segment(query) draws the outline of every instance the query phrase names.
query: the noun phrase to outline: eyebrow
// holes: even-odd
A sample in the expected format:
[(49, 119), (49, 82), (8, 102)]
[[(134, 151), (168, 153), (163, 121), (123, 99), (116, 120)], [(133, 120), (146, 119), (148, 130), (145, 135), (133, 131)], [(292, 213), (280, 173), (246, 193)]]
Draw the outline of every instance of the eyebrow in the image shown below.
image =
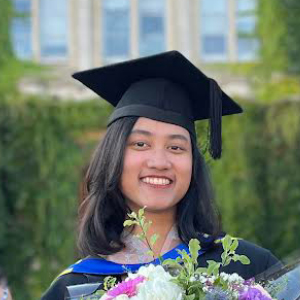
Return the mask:
[[(180, 134), (172, 134), (168, 135), (168, 138), (172, 140), (177, 139), (184, 140), (182, 141), (189, 142), (188, 138), (184, 135)], [(150, 132), (145, 130), (138, 129), (136, 129), (132, 131), (131, 134), (141, 134), (146, 136), (150, 136), (154, 135)]]
[(151, 132), (144, 130), (138, 129), (133, 130), (131, 131), (131, 135), (134, 134), (140, 134), (148, 136), (151, 136), (152, 135)]

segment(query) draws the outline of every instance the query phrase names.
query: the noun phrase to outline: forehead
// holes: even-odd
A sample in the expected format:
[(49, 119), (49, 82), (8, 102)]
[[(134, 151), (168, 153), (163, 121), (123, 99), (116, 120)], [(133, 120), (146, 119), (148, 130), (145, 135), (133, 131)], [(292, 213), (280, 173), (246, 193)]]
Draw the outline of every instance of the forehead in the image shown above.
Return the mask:
[(143, 117), (140, 117), (135, 124), (132, 130), (133, 132), (136, 130), (140, 130), (147, 131), (153, 135), (172, 135), (176, 134), (185, 136), (189, 141), (190, 139), (190, 135), (188, 130), (180, 126), (173, 124), (159, 121)]

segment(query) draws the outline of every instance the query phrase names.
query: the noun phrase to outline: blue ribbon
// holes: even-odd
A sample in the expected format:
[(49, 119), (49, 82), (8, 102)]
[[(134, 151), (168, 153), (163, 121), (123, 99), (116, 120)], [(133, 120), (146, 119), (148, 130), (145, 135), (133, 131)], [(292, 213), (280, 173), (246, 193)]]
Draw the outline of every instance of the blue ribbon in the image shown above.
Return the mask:
[[(61, 274), (71, 273), (75, 273), (97, 275), (111, 275), (124, 274), (130, 272), (134, 272), (138, 270), (142, 266), (152, 264), (157, 265), (162, 264), (158, 258), (153, 261), (148, 263), (136, 264), (120, 264), (116, 263), (100, 258), (86, 258), (72, 265), (64, 272)], [(170, 259), (176, 259), (177, 257), (181, 257), (177, 250), (185, 250), (189, 255), (189, 249), (187, 245), (182, 243), (175, 248), (165, 253), (162, 257), (163, 260)], [(203, 248), (199, 252), (199, 256), (206, 252)]]

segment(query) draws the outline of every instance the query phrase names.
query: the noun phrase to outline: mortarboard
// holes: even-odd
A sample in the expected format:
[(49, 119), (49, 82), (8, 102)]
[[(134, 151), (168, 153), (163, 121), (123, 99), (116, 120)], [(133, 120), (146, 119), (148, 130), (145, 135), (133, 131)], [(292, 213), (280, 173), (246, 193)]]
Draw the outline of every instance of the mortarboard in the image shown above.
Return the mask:
[(198, 120), (210, 119), (210, 155), (216, 159), (221, 157), (222, 145), (221, 131), (222, 115), (229, 115), (243, 112), (241, 107), (222, 91), (216, 82), (203, 73), (178, 51), (170, 51), (159, 54), (118, 63), (102, 67), (75, 73), (73, 77), (92, 90), (116, 108), (109, 119), (108, 126), (118, 119), (127, 116), (138, 116), (178, 125), (187, 129), (192, 135), (196, 136), (194, 122)]

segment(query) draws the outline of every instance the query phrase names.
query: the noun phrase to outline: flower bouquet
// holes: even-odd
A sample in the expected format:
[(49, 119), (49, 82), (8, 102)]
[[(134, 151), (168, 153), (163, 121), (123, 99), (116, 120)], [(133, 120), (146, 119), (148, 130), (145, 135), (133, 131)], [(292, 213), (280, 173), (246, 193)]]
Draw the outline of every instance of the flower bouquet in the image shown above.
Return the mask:
[[(220, 271), (221, 267), (227, 266), (232, 261), (239, 261), (243, 264), (249, 264), (250, 260), (246, 256), (236, 254), (235, 251), (238, 246), (238, 240), (227, 235), (222, 240), (223, 252), (221, 256), (221, 262), (217, 262), (212, 260), (207, 260), (207, 267), (198, 267), (197, 264), (200, 247), (200, 242), (196, 239), (192, 239), (189, 243), (189, 253), (184, 250), (178, 250), (179, 256), (175, 259), (160, 260), (160, 264), (156, 265), (150, 264), (140, 267), (136, 273), (129, 272), (127, 277), (124, 281), (117, 283), (116, 278), (109, 276), (104, 279), (103, 285), (95, 284), (86, 284), (78, 286), (68, 287), (70, 297), (66, 299), (75, 300), (193, 300), (271, 300), (275, 299), (280, 300), (293, 300), (300, 299), (300, 264), (277, 277), (274, 272), (272, 280), (263, 282), (263, 285), (255, 283), (254, 279), (245, 280), (237, 274), (228, 274)], [(138, 214), (134, 213), (129, 214), (129, 220), (125, 221), (124, 226), (139, 225), (142, 229), (142, 234), (138, 237), (145, 240), (147, 230), (151, 224), (147, 223), (141, 209)], [(147, 241), (150, 249), (148, 253), (153, 255), (151, 248), (157, 239), (157, 234)], [(292, 287), (292, 294), (289, 290), (289, 286)], [(292, 276), (286, 275), (292, 271)]]

